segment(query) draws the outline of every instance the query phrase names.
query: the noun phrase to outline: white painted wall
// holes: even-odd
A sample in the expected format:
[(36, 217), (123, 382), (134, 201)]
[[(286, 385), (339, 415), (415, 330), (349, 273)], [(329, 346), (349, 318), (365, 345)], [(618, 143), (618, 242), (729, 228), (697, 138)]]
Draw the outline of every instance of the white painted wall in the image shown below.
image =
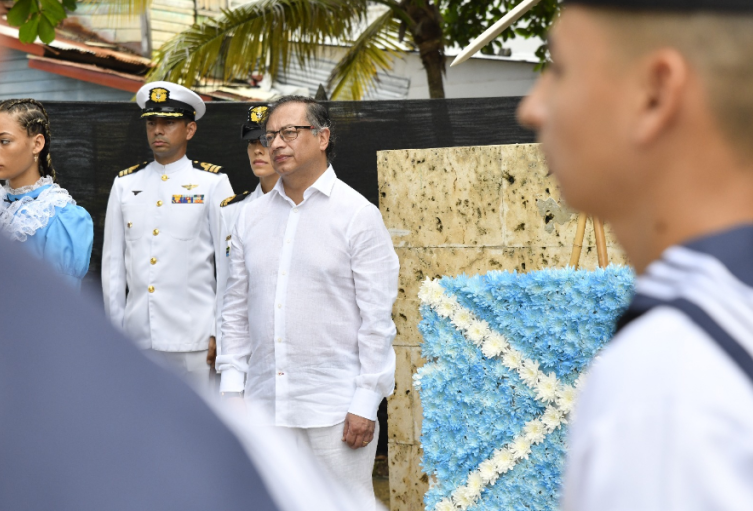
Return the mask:
[[(540, 74), (534, 70), (535, 63), (515, 60), (503, 57), (483, 57), (472, 58), (455, 68), (449, 68), (454, 57), (446, 57), (446, 72), (444, 84), (446, 98), (464, 98), (521, 96), (526, 95)], [(408, 78), (410, 82), (407, 99), (429, 99), (428, 84), (425, 71), (418, 52), (405, 53), (403, 58), (395, 59), (392, 70), (387, 72), (391, 75)], [(343, 48), (331, 47), (323, 54), (328, 60), (338, 61), (345, 52)]]

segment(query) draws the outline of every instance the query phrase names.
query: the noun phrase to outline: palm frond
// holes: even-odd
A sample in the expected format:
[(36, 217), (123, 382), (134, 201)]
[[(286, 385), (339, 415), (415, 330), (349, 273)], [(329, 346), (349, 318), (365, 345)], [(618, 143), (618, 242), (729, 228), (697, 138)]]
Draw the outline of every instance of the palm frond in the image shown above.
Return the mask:
[(377, 73), (381, 70), (391, 70), (393, 58), (403, 52), (399, 42), (399, 35), (400, 24), (392, 10), (388, 10), (382, 15), (375, 19), (353, 43), (345, 55), (336, 66), (329, 77), (328, 84), (332, 99), (347, 100), (358, 100), (362, 99), (369, 87), (378, 81)]
[(155, 67), (149, 76), (150, 80), (164, 79), (178, 82), (190, 87), (199, 79), (214, 76), (227, 80), (236, 78), (245, 79), (251, 71), (270, 74), (273, 78), (286, 70), (294, 57), (301, 66), (318, 56), (323, 44), (334, 39), (346, 39), (350, 37), (356, 24), (366, 12), (366, 0), (261, 0), (232, 10), (224, 10), (221, 16), (196, 25), (172, 38), (159, 49), (155, 57)]

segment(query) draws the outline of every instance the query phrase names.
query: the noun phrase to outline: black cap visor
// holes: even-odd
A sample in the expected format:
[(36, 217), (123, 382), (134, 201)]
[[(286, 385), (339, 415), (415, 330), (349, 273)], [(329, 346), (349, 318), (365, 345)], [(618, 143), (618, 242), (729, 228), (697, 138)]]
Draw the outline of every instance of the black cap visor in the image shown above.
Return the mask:
[(252, 141), (253, 140), (258, 140), (265, 132), (261, 126), (255, 123), (251, 124), (242, 124), (241, 136), (242, 140)]
[(150, 100), (145, 103), (145, 106), (142, 110), (142, 118), (158, 117), (167, 118), (186, 118), (192, 121), (195, 120), (196, 112), (192, 106), (184, 102), (168, 99), (167, 101), (158, 103)]

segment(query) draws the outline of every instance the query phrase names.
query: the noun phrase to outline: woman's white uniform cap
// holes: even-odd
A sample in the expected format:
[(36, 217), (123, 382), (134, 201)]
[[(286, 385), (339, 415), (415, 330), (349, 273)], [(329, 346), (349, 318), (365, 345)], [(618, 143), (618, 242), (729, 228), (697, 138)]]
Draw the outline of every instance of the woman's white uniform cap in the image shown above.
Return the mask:
[(136, 102), (142, 110), (142, 118), (156, 117), (171, 118), (187, 118), (191, 120), (199, 120), (204, 114), (206, 110), (205, 104), (199, 95), (184, 86), (165, 81), (149, 82), (140, 88), (136, 96)]

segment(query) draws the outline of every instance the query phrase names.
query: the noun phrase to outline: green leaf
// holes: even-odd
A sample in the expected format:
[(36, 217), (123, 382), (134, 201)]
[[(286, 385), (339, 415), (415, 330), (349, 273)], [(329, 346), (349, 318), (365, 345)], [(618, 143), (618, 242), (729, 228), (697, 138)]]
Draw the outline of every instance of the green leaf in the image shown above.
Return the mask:
[(75, 0), (63, 0), (63, 6), (69, 11), (75, 11), (77, 7), (77, 1)]
[(55, 39), (55, 32), (53, 24), (50, 22), (46, 16), (41, 16), (39, 22), (38, 29), (39, 37), (43, 43), (48, 44)]
[(21, 42), (29, 44), (34, 42), (38, 35), (38, 27), (41, 15), (38, 13), (34, 13), (36, 14), (32, 14), (31, 18), (20, 27), (19, 32), (19, 39)]
[(375, 19), (370, 25), (366, 27), (357, 39), (352, 42), (349, 49), (333, 70), (328, 80), (328, 86), (332, 91), (331, 96), (332, 100), (360, 100), (367, 93), (369, 88), (378, 80), (377, 73), (381, 70), (391, 70), (393, 58), (401, 54), (402, 50), (399, 41), (400, 24), (396, 18), (393, 11), (386, 11), (383, 15)]
[(18, 27), (25, 23), (29, 17), (33, 0), (18, 0), (8, 13), (7, 18), (9, 25)]
[(61, 21), (67, 17), (65, 10), (62, 5), (58, 0), (41, 0), (42, 10), (45, 15), (52, 25), (54, 27)]

